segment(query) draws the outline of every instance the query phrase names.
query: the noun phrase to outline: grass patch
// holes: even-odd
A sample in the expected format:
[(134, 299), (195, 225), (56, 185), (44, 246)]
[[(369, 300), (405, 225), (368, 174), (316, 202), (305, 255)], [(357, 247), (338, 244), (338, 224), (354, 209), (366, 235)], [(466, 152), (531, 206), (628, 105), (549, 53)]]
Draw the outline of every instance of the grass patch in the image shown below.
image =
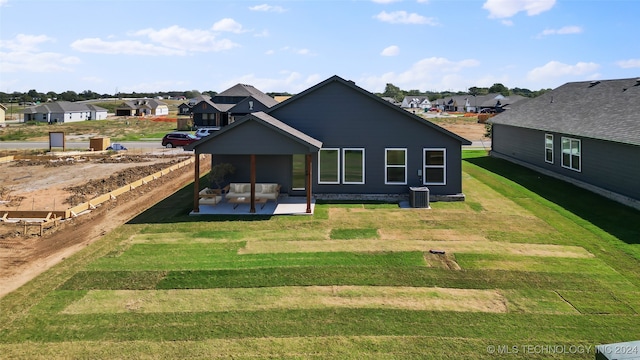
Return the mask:
[(373, 228), (363, 228), (361, 229), (332, 229), (330, 233), (330, 239), (339, 240), (360, 239), (364, 239), (379, 238), (378, 234), (377, 229)]
[(465, 269), (489, 269), (539, 272), (576, 273), (590, 273), (596, 275), (604, 275), (615, 276), (619, 274), (605, 263), (597, 258), (573, 258), (551, 257), (507, 255), (503, 254), (479, 254), (461, 253), (456, 255), (456, 259), (459, 265)]
[(581, 247), (561, 245), (512, 243), (485, 241), (440, 241), (418, 240), (400, 240), (394, 241), (358, 239), (354, 240), (297, 241), (281, 241), (277, 242), (265, 241), (248, 241), (246, 247), (239, 250), (240, 254), (274, 253), (334, 252), (342, 252), (346, 251), (353, 252), (363, 251), (372, 252), (398, 252), (415, 251), (426, 252), (432, 249), (437, 249), (457, 254), (464, 253), (498, 254), (519, 255), (527, 254), (532, 256), (551, 257), (588, 258), (594, 256)]
[(448, 311), (507, 312), (503, 297), (494, 290), (446, 289), (439, 288), (340, 286), (325, 286), (293, 287), (280, 287), (217, 289), (138, 291), (122, 290), (101, 290), (89, 291), (80, 299), (67, 306), (61, 313), (71, 315), (75, 314), (122, 313), (136, 312), (141, 313), (249, 311), (280, 309), (362, 308), (373, 308)]
[[(194, 188), (192, 184), (0, 300), (0, 352), (7, 358), (117, 358), (210, 357), (293, 358), (494, 358), (486, 350), (488, 345), (513, 344), (584, 346), (639, 339), (640, 262), (638, 256), (638, 213), (620, 205), (600, 202), (601, 198), (477, 152), (464, 152), (463, 185), (467, 201), (455, 203), (434, 202), (430, 211), (408, 211), (389, 204), (317, 204), (314, 217), (188, 217)], [(431, 248), (445, 250), (446, 255), (429, 254)], [(549, 354), (527, 354), (527, 358), (546, 358)], [(575, 358), (591, 359), (594, 354), (576, 354)]]

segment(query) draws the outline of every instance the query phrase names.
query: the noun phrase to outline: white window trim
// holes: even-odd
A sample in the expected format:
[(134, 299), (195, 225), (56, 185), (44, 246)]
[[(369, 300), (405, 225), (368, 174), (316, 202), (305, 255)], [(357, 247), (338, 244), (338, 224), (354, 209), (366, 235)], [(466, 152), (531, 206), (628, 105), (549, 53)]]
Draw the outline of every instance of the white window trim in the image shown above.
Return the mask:
[[(582, 150), (581, 139), (572, 138), (568, 137), (562, 137), (561, 140), (561, 149), (562, 153), (561, 164), (562, 167), (573, 171), (580, 172), (582, 171)], [(571, 144), (576, 141), (579, 145), (580, 152), (578, 156), (578, 169), (576, 169), (570, 165), (573, 165), (573, 162), (571, 154), (570, 155), (571, 162), (569, 165), (565, 165), (564, 160), (564, 148), (563, 146), (564, 140), (569, 140), (570, 147), (569, 145), (570, 151), (572, 148)]]
[[(407, 185), (407, 167), (408, 169), (407, 160), (407, 148), (385, 148), (385, 185)], [(404, 182), (390, 182), (387, 177), (388, 173), (387, 169), (391, 167), (396, 168), (404, 167)], [(388, 151), (404, 151), (404, 165), (400, 166), (401, 165), (389, 165), (387, 157)]]
[[(366, 173), (365, 164), (365, 148), (343, 148), (342, 151), (342, 169), (341, 167), (342, 172), (342, 176), (341, 176), (343, 185), (344, 184), (365, 184)], [(353, 182), (347, 182), (345, 178), (346, 174), (345, 168), (346, 164), (345, 157), (345, 153), (348, 151), (355, 151), (361, 151), (362, 153), (362, 177), (361, 181)]]
[[(545, 138), (544, 149), (545, 149), (544, 154), (545, 162), (547, 163), (554, 164), (554, 156), (555, 158), (554, 149), (554, 135), (552, 134), (545, 134)], [(547, 160), (547, 150), (550, 149), (551, 151), (551, 161)], [(551, 148), (547, 147), (547, 138), (550, 137), (551, 143)]]
[[(446, 185), (447, 175), (447, 161), (446, 148), (423, 148), (423, 172), (422, 176), (423, 180), (423, 185)], [(429, 166), (425, 164), (426, 156), (426, 151), (442, 151), (443, 153), (444, 165), (431, 165)], [(438, 183), (426, 182), (426, 178), (427, 178), (426, 174), (429, 168), (443, 168), (443, 183)]]
[[(318, 164), (317, 169), (318, 167), (318, 184), (340, 184), (340, 175), (341, 163), (340, 148), (321, 148), (318, 152)], [(337, 151), (338, 157), (337, 162), (337, 166), (336, 170), (337, 178), (335, 182), (333, 181), (321, 181), (321, 153), (324, 151), (330, 151), (328, 150), (333, 150)]]

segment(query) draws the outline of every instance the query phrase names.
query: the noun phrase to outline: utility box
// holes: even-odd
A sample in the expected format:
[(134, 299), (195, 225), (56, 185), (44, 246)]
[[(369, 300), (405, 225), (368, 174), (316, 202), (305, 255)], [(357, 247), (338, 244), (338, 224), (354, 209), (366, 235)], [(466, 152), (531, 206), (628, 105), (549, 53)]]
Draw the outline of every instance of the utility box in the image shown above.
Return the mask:
[(108, 149), (106, 148), (110, 146), (110, 138), (108, 137), (97, 137), (93, 138), (90, 138), (90, 146), (88, 147), (94, 151), (102, 151)]
[(429, 195), (430, 191), (429, 191), (428, 187), (410, 187), (410, 206), (413, 208), (430, 208), (429, 199)]

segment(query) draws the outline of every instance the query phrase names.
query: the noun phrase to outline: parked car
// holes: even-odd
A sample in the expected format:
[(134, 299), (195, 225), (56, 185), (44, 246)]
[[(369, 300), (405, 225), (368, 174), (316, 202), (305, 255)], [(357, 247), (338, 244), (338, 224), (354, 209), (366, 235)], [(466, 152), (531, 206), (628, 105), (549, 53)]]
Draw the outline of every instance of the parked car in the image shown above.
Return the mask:
[(128, 150), (126, 147), (119, 143), (114, 143), (105, 149), (108, 150), (120, 151), (123, 150)]
[(175, 133), (170, 133), (165, 135), (162, 140), (162, 146), (169, 148), (180, 147), (187, 145), (201, 139), (191, 134), (185, 133), (173, 132)]
[(220, 130), (220, 128), (218, 127), (209, 127), (203, 128), (205, 127), (201, 128), (198, 128), (195, 134), (196, 137), (201, 137), (199, 138), (205, 137), (216, 131)]

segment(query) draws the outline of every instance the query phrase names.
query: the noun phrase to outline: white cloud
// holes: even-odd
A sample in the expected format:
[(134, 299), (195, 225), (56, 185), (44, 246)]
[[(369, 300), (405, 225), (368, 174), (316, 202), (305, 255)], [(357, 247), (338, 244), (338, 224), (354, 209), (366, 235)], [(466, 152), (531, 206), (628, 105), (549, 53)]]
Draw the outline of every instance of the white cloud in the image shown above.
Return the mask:
[(583, 29), (579, 26), (564, 26), (564, 27), (557, 29), (546, 29), (541, 33), (537, 36), (539, 37), (553, 35), (579, 34), (583, 32)]
[(145, 43), (138, 41), (127, 40), (117, 41), (104, 41), (98, 38), (87, 38), (74, 41), (71, 45), (73, 49), (81, 52), (105, 54), (115, 55), (115, 54), (138, 55), (147, 55), (152, 56), (165, 55), (186, 55), (186, 51), (178, 49), (174, 49)]
[(74, 70), (73, 66), (82, 62), (79, 58), (58, 53), (41, 51), (39, 45), (49, 42), (53, 42), (55, 40), (45, 35), (31, 35), (19, 34), (14, 39), (6, 40), (0, 40), (0, 49), (5, 49), (9, 50), (8, 52), (0, 51), (0, 72), (8, 73), (15, 72), (30, 72), (37, 73), (60, 72), (70, 72)]
[(235, 78), (231, 79), (223, 84), (221, 84), (221, 88), (228, 88), (239, 83), (251, 84), (258, 89), (263, 92), (282, 91), (282, 89), (290, 89), (286, 91), (294, 93), (298, 93), (307, 89), (323, 80), (322, 76), (318, 74), (312, 74), (305, 77), (301, 74), (297, 72), (287, 71), (280, 72), (281, 77), (276, 78), (264, 78), (256, 77), (255, 74), (248, 74)]
[(556, 0), (487, 0), (483, 5), (483, 9), (489, 10), (489, 18), (508, 18), (513, 16), (520, 12), (526, 12), (528, 16), (533, 16), (549, 10), (555, 5)]
[(621, 68), (627, 69), (630, 68), (640, 68), (640, 59), (630, 59), (626, 60), (623, 60), (616, 62), (616, 66), (617, 65)]
[(79, 64), (81, 61), (78, 57), (66, 56), (58, 53), (46, 52), (33, 53), (25, 52), (0, 52), (0, 72), (8, 73), (17, 72), (47, 73), (64, 72), (72, 72), (74, 69), (72, 65)]
[[(280, 47), (279, 51), (282, 52), (290, 53), (305, 56), (314, 56), (317, 55), (310, 50), (311, 49), (303, 48), (294, 48), (289, 46), (285, 46), (281, 48)], [(272, 55), (276, 53), (276, 50), (269, 50), (265, 53), (268, 55)]]
[(382, 91), (388, 82), (400, 87), (400, 88), (409, 89), (434, 90), (453, 89), (462, 90), (469, 86), (467, 83), (469, 79), (460, 73), (466, 69), (479, 66), (479, 61), (472, 59), (467, 59), (459, 61), (454, 61), (440, 57), (432, 57), (423, 59), (415, 63), (408, 69), (400, 73), (390, 72), (377, 76), (372, 76), (366, 77), (361, 80), (363, 87), (372, 91)]
[(36, 51), (39, 45), (46, 42), (51, 42), (55, 40), (45, 35), (34, 35), (18, 34), (14, 39), (10, 40), (0, 40), (0, 49), (5, 48), (14, 51), (21, 52), (25, 52)]
[(230, 18), (225, 18), (213, 24), (212, 29), (214, 31), (225, 32), (240, 33), (247, 32), (243, 28), (241, 24)]
[(5, 6), (8, 2), (8, 0), (0, 0), (0, 7)]
[(176, 89), (183, 88), (187, 86), (186, 82), (182, 81), (167, 81), (163, 80), (163, 81), (148, 82), (144, 82), (132, 85), (124, 86), (119, 89), (120, 92), (128, 93), (135, 92), (146, 93), (151, 92), (166, 91), (166, 89)]
[(579, 76), (583, 78), (591, 78), (595, 76), (597, 71), (601, 66), (592, 62), (579, 62), (574, 65), (566, 64), (556, 61), (551, 61), (544, 65), (533, 69), (527, 73), (527, 79), (536, 82), (541, 82), (555, 79), (568, 76)]
[[(83, 52), (106, 54), (146, 55), (151, 56), (182, 56), (197, 52), (216, 52), (228, 50), (241, 46), (228, 39), (219, 39), (211, 30), (187, 29), (175, 25), (158, 30), (151, 28), (139, 30), (128, 35), (148, 38), (149, 42), (134, 40), (105, 40), (98, 38), (87, 38), (74, 41), (71, 45), (73, 49)], [(220, 28), (233, 29), (238, 29), (233, 20), (225, 19), (218, 23)]]
[(193, 52), (224, 51), (239, 46), (231, 41), (226, 39), (222, 39), (218, 40), (214, 34), (208, 31), (202, 30), (188, 30), (175, 25), (167, 28), (158, 30), (152, 29), (146, 29), (137, 31), (134, 35), (147, 37), (153, 42), (168, 48)]
[(397, 56), (399, 53), (400, 49), (398, 46), (394, 45), (391, 46), (387, 47), (381, 52), (382, 57), (383, 56)]
[(280, 6), (274, 6), (266, 4), (263, 4), (255, 6), (249, 7), (249, 10), (254, 11), (271, 12), (280, 13), (287, 12), (285, 11), (287, 10)]
[(511, 20), (501, 20), (501, 23), (506, 26), (513, 26), (514, 24), (515, 23)]
[(439, 24), (437, 22), (434, 18), (430, 18), (414, 13), (408, 13), (405, 11), (399, 11), (389, 12), (384, 11), (373, 17), (383, 22), (394, 24), (425, 24), (434, 26)]

